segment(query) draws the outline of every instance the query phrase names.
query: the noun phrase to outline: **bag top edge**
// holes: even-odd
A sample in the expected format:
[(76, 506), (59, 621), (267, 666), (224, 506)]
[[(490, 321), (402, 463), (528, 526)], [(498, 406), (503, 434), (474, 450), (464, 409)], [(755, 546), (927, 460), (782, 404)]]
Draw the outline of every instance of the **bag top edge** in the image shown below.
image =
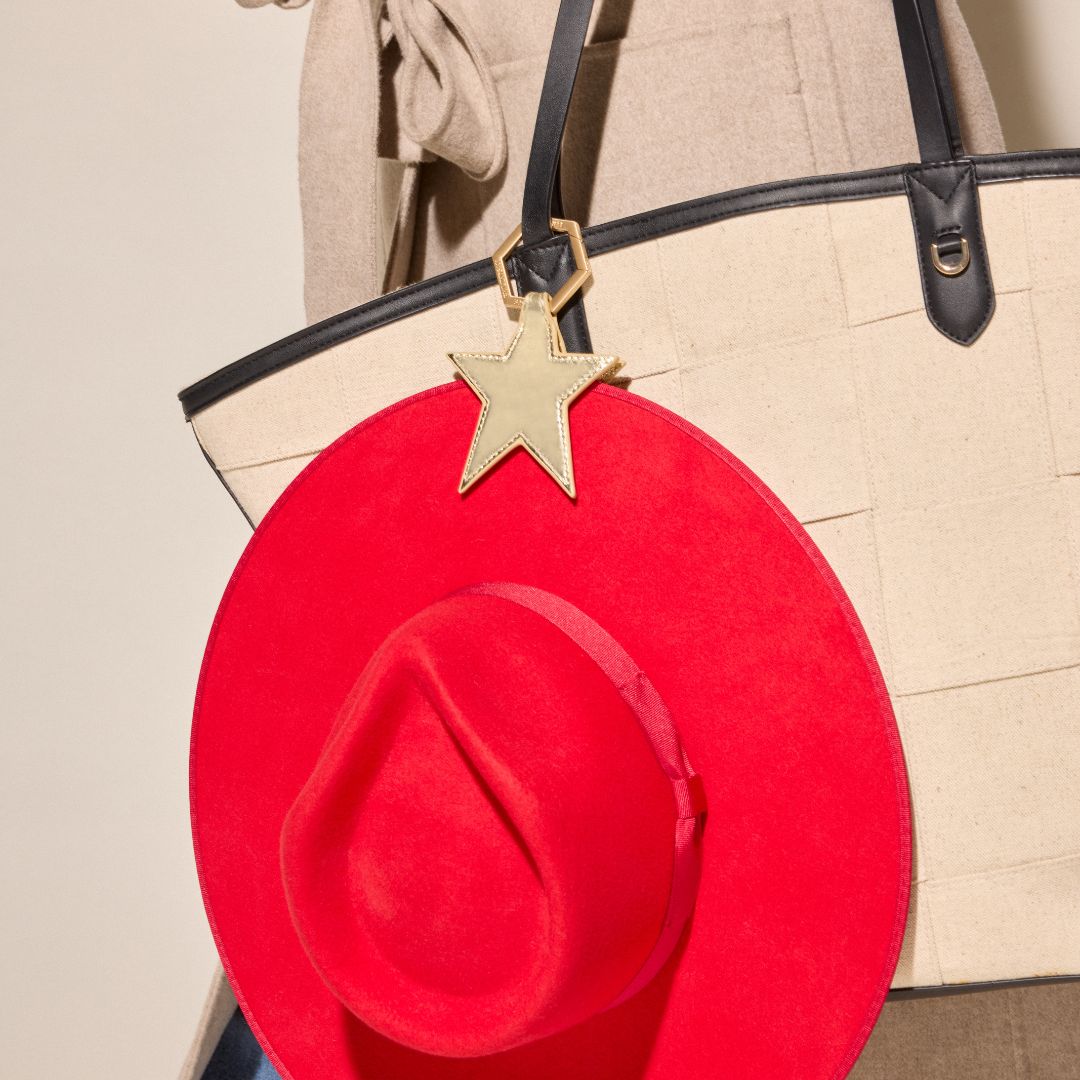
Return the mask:
[[(255, 382), (331, 347), (393, 322), (493, 285), (496, 277), (490, 260), (481, 260), (407, 286), (302, 329), (225, 366), (181, 390), (178, 397), (188, 421), (209, 406)], [(807, 177), (752, 186), (672, 205), (582, 229), (589, 254), (594, 256), (673, 233), (700, 227), (726, 218), (800, 205), (850, 201), (899, 194), (904, 192), (904, 176), (910, 168), (926, 169), (926, 165), (907, 164), (878, 169)], [(1057, 177), (1080, 177), (1080, 149), (1030, 151), (972, 157), (979, 184)]]

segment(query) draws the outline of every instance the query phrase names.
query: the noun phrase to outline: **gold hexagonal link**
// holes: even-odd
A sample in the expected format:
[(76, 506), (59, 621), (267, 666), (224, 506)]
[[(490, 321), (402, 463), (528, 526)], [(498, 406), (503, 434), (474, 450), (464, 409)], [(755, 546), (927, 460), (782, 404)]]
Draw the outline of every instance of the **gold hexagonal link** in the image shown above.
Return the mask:
[[(557, 314), (566, 304), (592, 277), (592, 273), (579, 224), (569, 219), (551, 218), (550, 225), (552, 230), (567, 235), (576, 270), (552, 297), (550, 307), (552, 314)], [(520, 243), (522, 238), (522, 229), (519, 224), (492, 256), (496, 276), (505, 304), (514, 311), (523, 308), (524, 298), (514, 292), (506, 266), (506, 259)]]

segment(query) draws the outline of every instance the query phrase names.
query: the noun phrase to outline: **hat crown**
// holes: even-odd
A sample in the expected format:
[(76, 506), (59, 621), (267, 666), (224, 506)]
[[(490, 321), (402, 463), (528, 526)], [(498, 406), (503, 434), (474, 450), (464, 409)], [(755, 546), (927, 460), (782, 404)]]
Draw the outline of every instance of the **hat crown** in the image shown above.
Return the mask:
[(498, 1052), (554, 1033), (603, 1011), (667, 959), (673, 939), (654, 957), (664, 933), (678, 857), (671, 839), (685, 810), (633, 706), (644, 677), (617, 645), (605, 672), (571, 635), (589, 632), (614, 642), (576, 608), (536, 589), (512, 594), (546, 610), (545, 615), (497, 594), (467, 591), (430, 606), (391, 633), (363, 670), (282, 830), (282, 872), (293, 920), (311, 960), (333, 992), (354, 1015), (395, 1041), (435, 1055), (468, 1057)]

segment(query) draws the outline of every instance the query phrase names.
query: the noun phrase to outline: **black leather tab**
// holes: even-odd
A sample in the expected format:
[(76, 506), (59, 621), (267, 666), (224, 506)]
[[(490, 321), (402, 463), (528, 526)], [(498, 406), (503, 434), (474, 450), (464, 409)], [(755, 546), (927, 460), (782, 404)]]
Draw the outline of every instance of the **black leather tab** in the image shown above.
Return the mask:
[[(930, 321), (941, 333), (960, 344), (969, 345), (976, 340), (988, 323), (994, 311), (995, 298), (982, 226), (975, 166), (971, 160), (912, 167), (904, 175), (914, 228), (925, 306)], [(965, 260), (970, 260), (961, 272), (952, 274)], [(935, 244), (939, 266), (935, 266)]]
[[(558, 235), (553, 239), (532, 247), (523, 247), (515, 250), (508, 260), (510, 271), (514, 278), (519, 296), (530, 292), (545, 292), (552, 295), (565, 283), (577, 267), (566, 236)], [(582, 297), (582, 291), (578, 291), (558, 315), (559, 326), (567, 349), (573, 352), (591, 352), (591, 342)]]

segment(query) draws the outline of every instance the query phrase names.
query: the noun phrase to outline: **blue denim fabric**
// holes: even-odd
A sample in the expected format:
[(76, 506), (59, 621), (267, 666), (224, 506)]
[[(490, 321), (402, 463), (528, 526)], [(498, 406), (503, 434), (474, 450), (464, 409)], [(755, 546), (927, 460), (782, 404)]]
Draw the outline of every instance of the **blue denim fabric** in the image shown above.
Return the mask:
[(253, 1035), (241, 1012), (238, 1008), (227, 1025), (203, 1074), (202, 1080), (280, 1080), (279, 1075), (271, 1065)]

